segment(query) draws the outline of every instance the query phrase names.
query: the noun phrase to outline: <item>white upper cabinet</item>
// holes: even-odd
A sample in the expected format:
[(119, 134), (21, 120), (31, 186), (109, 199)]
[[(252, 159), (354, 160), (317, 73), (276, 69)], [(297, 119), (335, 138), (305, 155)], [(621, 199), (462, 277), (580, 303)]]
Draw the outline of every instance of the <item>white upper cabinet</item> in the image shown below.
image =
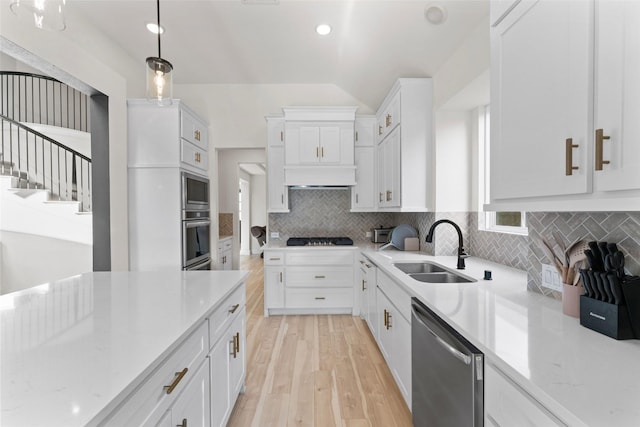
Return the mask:
[[(491, 31), (492, 54), (491, 123), (491, 199), (496, 200), (538, 196), (580, 194), (589, 191), (587, 146), (589, 134), (590, 103), (589, 99), (590, 79), (590, 27), (591, 7), (587, 1), (563, 1), (542, 0), (522, 2)], [(572, 164), (580, 169), (570, 171), (571, 175), (565, 175), (565, 151), (568, 138), (572, 141)]]
[(284, 107), (284, 163), (285, 184), (290, 186), (339, 185), (355, 185), (355, 176), (354, 127), (356, 107)]
[(636, 143), (640, 135), (640, 92), (640, 5), (635, 1), (583, 1), (523, 0), (518, 2), (492, 1), (492, 18), (502, 10), (503, 14), (491, 30), (491, 199), (490, 210), (640, 210), (640, 144)]
[(266, 117), (267, 125), (267, 186), (268, 212), (289, 212), (288, 193), (288, 189), (285, 184), (284, 161), (284, 119), (281, 117)]
[(635, 190), (640, 188), (640, 94), (640, 1), (597, 1), (596, 6), (596, 24), (595, 113), (594, 121), (595, 125), (595, 191)]
[(351, 188), (351, 211), (373, 211), (377, 210), (376, 195), (376, 153), (375, 138), (374, 134), (377, 123), (375, 117), (356, 117), (355, 128), (356, 132), (355, 145), (356, 185)]
[(402, 78), (396, 82), (381, 105), (376, 115), (378, 124), (377, 135), (378, 140), (377, 197), (378, 209), (384, 211), (428, 211), (433, 209), (434, 198), (433, 171), (432, 101), (433, 91), (431, 78)]

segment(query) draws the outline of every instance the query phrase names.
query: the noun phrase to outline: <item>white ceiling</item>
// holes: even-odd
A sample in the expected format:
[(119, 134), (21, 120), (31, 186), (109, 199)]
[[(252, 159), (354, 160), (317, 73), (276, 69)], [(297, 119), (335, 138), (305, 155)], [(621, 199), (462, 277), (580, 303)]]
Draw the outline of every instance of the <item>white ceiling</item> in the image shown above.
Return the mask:
[[(397, 77), (432, 77), (444, 62), (488, 14), (488, 0), (441, 0), (437, 2), (410, 0), (281, 0), (275, 5), (245, 4), (240, 0), (161, 0), (161, 25), (167, 29), (162, 36), (162, 57), (174, 65), (176, 84), (335, 84), (366, 105), (377, 107)], [(156, 22), (156, 0), (75, 0), (67, 2), (67, 8), (74, 8), (142, 64), (147, 56), (157, 56), (157, 37), (145, 29), (146, 22)], [(447, 8), (447, 19), (442, 25), (432, 25), (425, 18), (425, 6), (436, 2)], [(321, 37), (315, 33), (315, 25), (328, 22), (334, 29), (329, 36)]]

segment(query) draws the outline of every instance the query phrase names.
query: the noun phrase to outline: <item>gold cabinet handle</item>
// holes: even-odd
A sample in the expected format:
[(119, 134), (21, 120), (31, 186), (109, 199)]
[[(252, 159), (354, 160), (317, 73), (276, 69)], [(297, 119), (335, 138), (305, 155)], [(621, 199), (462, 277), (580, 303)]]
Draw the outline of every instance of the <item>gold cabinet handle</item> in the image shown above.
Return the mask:
[(187, 419), (185, 418), (183, 419), (181, 424), (176, 425), (176, 427), (187, 427)]
[(284, 134), (282, 130), (280, 133), (280, 140), (283, 141), (284, 141)]
[(194, 133), (194, 138), (198, 141), (200, 141), (201, 137), (201, 134), (199, 130), (195, 130)]
[(283, 274), (281, 271), (279, 274), (279, 280), (281, 284), (283, 281)]
[(603, 170), (603, 164), (608, 164), (611, 162), (608, 160), (603, 160), (603, 140), (609, 140), (610, 136), (604, 134), (603, 129), (596, 129), (596, 135), (595, 140), (596, 144), (595, 151), (596, 149), (595, 156), (595, 170), (599, 171)]
[(378, 135), (382, 135), (383, 131), (383, 128), (380, 124), (378, 127)]
[(321, 157), (324, 158), (324, 147), (321, 147)]
[(324, 279), (327, 277), (323, 275), (317, 275), (313, 277), (316, 279)]
[(284, 204), (284, 194), (281, 194), (281, 203)]
[(384, 200), (383, 194), (381, 191), (379, 194), (379, 202), (383, 202)]
[(278, 261), (282, 258), (278, 257), (270, 257), (269, 260), (272, 261)]
[(384, 324), (385, 328), (387, 326), (388, 318), (387, 319), (388, 313), (386, 309), (384, 309), (384, 317), (383, 315), (384, 320)]
[(319, 157), (319, 147), (317, 147), (316, 150), (316, 157)]
[(231, 356), (232, 354), (233, 358), (237, 358), (237, 356), (240, 351), (240, 341), (239, 332), (233, 336), (233, 339), (231, 343), (232, 345), (232, 351)]
[(390, 126), (392, 122), (391, 120), (392, 116), (389, 114), (387, 114), (386, 119), (386, 127), (389, 127)]
[(327, 298), (323, 297), (315, 297), (315, 300), (324, 300)]
[(572, 142), (572, 138), (567, 138), (565, 142), (565, 176), (569, 176), (573, 175), (573, 171), (580, 168), (577, 166), (573, 166), (573, 149), (579, 147), (579, 145)]
[(387, 311), (387, 317), (386, 328), (388, 331), (391, 327), (391, 319), (392, 317), (389, 311)]
[(356, 130), (355, 135), (355, 142), (358, 142), (358, 133)]
[(172, 383), (163, 387), (166, 392), (166, 394), (171, 394), (172, 392), (177, 386), (182, 379), (186, 374), (188, 372), (188, 368), (185, 367), (182, 371), (178, 372), (175, 373), (175, 377)]
[(363, 278), (362, 280), (362, 291), (365, 291), (366, 289), (366, 285), (365, 287), (366, 282)]
[(239, 308), (239, 304), (235, 304), (227, 311), (232, 314), (236, 312), (235, 311)]
[(392, 199), (392, 192), (390, 191), (386, 191), (386, 201), (391, 201)]

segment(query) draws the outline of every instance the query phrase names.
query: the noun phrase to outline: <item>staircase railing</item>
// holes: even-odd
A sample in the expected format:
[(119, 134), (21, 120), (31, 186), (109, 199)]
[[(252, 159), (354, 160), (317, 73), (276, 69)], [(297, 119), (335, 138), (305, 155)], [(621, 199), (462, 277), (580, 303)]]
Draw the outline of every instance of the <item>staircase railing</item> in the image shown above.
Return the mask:
[(28, 122), (61, 127), (87, 132), (90, 130), (89, 111), (89, 99), (87, 95), (51, 77), (21, 72), (5, 71), (0, 71), (0, 114), (4, 116), (22, 123)]
[(18, 187), (46, 189), (50, 191), (52, 199), (74, 201), (80, 202), (80, 211), (91, 211), (91, 159), (86, 156), (19, 122), (0, 114), (0, 128), (2, 138), (0, 144), (0, 174), (14, 176), (18, 181)]

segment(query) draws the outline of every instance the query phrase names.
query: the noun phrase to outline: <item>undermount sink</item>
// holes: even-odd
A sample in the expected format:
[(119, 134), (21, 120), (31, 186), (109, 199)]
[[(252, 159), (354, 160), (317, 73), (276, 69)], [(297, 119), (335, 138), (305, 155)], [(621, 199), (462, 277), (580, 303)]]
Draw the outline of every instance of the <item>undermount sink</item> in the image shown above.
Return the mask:
[(409, 274), (409, 276), (416, 280), (423, 282), (434, 283), (464, 283), (475, 282), (475, 280), (464, 277), (453, 273), (447, 272), (435, 272), (433, 273), (417, 273)]
[(408, 262), (394, 263), (394, 266), (414, 279), (418, 281), (432, 283), (467, 283), (476, 281), (449, 271), (439, 265), (428, 262)]
[(394, 266), (402, 271), (407, 274), (422, 273), (427, 273), (446, 272), (445, 269), (435, 264), (428, 262), (404, 262), (402, 263), (394, 263)]

